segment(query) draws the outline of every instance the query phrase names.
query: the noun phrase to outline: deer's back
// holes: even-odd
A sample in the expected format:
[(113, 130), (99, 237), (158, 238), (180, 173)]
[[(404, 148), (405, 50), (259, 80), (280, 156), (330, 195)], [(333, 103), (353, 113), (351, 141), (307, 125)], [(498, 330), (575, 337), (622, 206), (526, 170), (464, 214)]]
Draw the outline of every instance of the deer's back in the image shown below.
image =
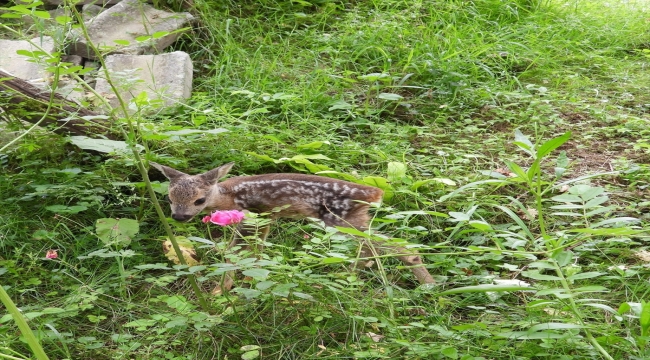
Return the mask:
[[(286, 209), (281, 211), (277, 216), (282, 217), (314, 217), (323, 219), (329, 226), (340, 223), (342, 219), (355, 219), (362, 223), (367, 221), (367, 215), (368, 205), (359, 202), (381, 202), (383, 191), (377, 188), (335, 179), (313, 175), (297, 174), (284, 174), (280, 173), (250, 176), (236, 177), (219, 183), (222, 192), (233, 197), (235, 204), (243, 209), (259, 212), (269, 211), (275, 208), (289, 205)], [(362, 224), (356, 227), (365, 227)]]

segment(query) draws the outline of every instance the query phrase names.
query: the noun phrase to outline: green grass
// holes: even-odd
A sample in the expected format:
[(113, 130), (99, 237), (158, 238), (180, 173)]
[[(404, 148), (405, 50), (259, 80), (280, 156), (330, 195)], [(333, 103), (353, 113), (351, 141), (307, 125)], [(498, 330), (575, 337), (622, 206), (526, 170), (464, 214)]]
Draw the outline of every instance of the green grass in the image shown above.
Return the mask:
[[(270, 274), (240, 283), (228, 296), (208, 296), (209, 311), (201, 310), (183, 268), (173, 269), (160, 247), (166, 235), (131, 156), (84, 153), (61, 137), (42, 132), (31, 133), (0, 157), (0, 282), (20, 308), (51, 359), (231, 359), (259, 357), (269, 359), (354, 358), (461, 359), (645, 359), (649, 356), (647, 312), (648, 284), (647, 234), (633, 232), (648, 227), (650, 73), (648, 49), (649, 15), (641, 1), (615, 7), (605, 0), (583, 1), (300, 1), (265, 1), (195, 2), (199, 23), (173, 47), (191, 54), (196, 72), (192, 100), (172, 114), (139, 118), (138, 142), (147, 146), (146, 158), (194, 173), (236, 160), (235, 175), (330, 170), (362, 181), (366, 177), (389, 179), (388, 197), (376, 213), (374, 227), (388, 236), (423, 245), (427, 266), (440, 283), (434, 288), (418, 288), (410, 272), (390, 257), (381, 259), (382, 266), (351, 273), (345, 263), (323, 263), (333, 253), (355, 257), (357, 241), (307, 222), (281, 221), (274, 227), (261, 258)], [(106, 244), (94, 229), (100, 218), (136, 219), (140, 229), (130, 242)], [(197, 252), (206, 269), (194, 269), (207, 295), (221, 279), (214, 271), (224, 260), (219, 236), (217, 248), (196, 242)], [(517, 130), (538, 146), (571, 130), (571, 139), (540, 159), (541, 171), (526, 181), (515, 172), (534, 167), (536, 157), (525, 154)], [(619, 173), (582, 179), (572, 193), (605, 191), (604, 203), (573, 202), (570, 209), (557, 209), (567, 188), (559, 186), (542, 194), (542, 189), (568, 180), (615, 170)], [(31, 354), (13, 322), (0, 310), (0, 354)], [(527, 281), (535, 291), (479, 291), (464, 287), (493, 284), (495, 279)], [(215, 135), (189, 135), (176, 140), (159, 136), (167, 130), (227, 128), (228, 132)], [(204, 224), (171, 224), (176, 236), (211, 238)], [(151, 171), (156, 191), (164, 194), (163, 176)], [(461, 186), (488, 179), (499, 183), (482, 183), (456, 193)], [(48, 249), (58, 249), (59, 259), (44, 260)], [(529, 220), (523, 209), (534, 209), (542, 216)], [(407, 168), (404, 175), (388, 172), (401, 164)], [(568, 168), (560, 179), (554, 179), (555, 168)]]

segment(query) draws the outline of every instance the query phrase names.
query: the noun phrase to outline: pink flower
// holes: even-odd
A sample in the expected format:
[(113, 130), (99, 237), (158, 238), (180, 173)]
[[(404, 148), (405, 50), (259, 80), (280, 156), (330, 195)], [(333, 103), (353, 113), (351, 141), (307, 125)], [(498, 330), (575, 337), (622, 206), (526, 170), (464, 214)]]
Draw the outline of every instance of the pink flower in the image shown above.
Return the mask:
[(45, 257), (48, 259), (54, 259), (58, 258), (58, 255), (57, 250), (48, 250)]
[(241, 222), (245, 215), (244, 212), (237, 210), (228, 210), (226, 211), (216, 211), (210, 215), (203, 218), (203, 222), (207, 223), (208, 221), (221, 226), (225, 226)]

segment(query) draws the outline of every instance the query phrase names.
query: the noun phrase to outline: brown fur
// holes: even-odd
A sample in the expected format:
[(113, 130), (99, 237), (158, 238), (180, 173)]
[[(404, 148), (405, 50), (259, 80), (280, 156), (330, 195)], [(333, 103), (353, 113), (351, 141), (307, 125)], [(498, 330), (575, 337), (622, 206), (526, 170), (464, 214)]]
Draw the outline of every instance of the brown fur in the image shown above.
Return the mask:
[[(217, 181), (226, 175), (234, 163), (230, 163), (198, 175), (189, 175), (169, 167), (150, 163), (170, 179), (169, 192), (173, 219), (180, 221), (187, 221), (203, 211), (226, 210), (243, 210), (255, 212), (269, 212), (276, 208), (283, 209), (272, 213), (272, 218), (316, 218), (321, 220), (328, 226), (352, 227), (361, 230), (368, 229), (370, 221), (369, 204), (382, 202), (383, 191), (377, 188), (320, 176), (299, 174), (286, 174), (282, 173), (235, 177), (219, 182)], [(433, 279), (424, 266), (419, 255), (414, 251), (399, 247), (391, 247), (391, 250), (404, 255), (397, 257), (411, 268), (420, 283), (434, 283)], [(362, 256), (369, 257), (373, 255), (369, 244), (365, 244), (362, 249)], [(243, 236), (252, 235), (250, 231), (241, 226), (237, 229)], [(233, 283), (229, 277), (223, 287), (229, 289)], [(228, 248), (241, 244), (241, 239), (235, 239)], [(268, 227), (260, 231), (264, 234), (268, 233)]]

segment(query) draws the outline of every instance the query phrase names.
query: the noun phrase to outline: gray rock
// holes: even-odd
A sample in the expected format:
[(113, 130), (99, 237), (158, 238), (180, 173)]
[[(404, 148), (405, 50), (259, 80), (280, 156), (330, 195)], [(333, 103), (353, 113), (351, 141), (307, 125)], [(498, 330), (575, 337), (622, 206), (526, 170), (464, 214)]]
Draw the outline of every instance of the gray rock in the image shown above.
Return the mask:
[[(106, 57), (105, 63), (113, 82), (120, 90), (120, 95), (126, 103), (138, 96), (144, 90), (147, 94), (152, 106), (149, 111), (155, 110), (163, 106), (172, 106), (187, 99), (191, 96), (193, 70), (193, 66), (189, 55), (184, 52), (175, 52), (157, 55), (111, 55)], [(106, 80), (100, 76), (97, 80), (96, 91), (107, 98), (112, 108), (119, 108), (119, 101)], [(137, 109), (131, 104), (129, 111), (133, 112)]]
[[(118, 3), (121, 0), (80, 0), (76, 5), (96, 4), (99, 5), (109, 5)], [(63, 5), (65, 1), (63, 0), (43, 0), (44, 4), (49, 5), (54, 5), (58, 6)]]
[[(124, 0), (100, 14), (87, 24), (88, 33), (91, 41), (96, 46), (102, 48), (110, 47), (109, 53), (116, 54), (131, 54), (135, 55), (160, 52), (176, 40), (181, 33), (168, 34), (157, 38), (152, 37), (148, 40), (138, 42), (136, 38), (163, 32), (172, 32), (186, 26), (194, 17), (188, 13), (173, 13), (157, 10), (148, 4), (144, 4), (137, 0)], [(88, 45), (86, 40), (77, 32), (69, 53), (96, 60), (97, 56)], [(118, 45), (115, 40), (127, 41), (129, 45)]]
[(56, 89), (56, 93), (60, 94), (68, 100), (74, 101), (79, 104), (83, 101), (84, 97), (84, 92), (83, 88), (76, 80), (69, 78), (64, 78), (59, 80), (58, 85)]
[(97, 16), (102, 12), (106, 10), (106, 8), (98, 5), (92, 4), (86, 4), (82, 6), (82, 10), (81, 12), (84, 22), (87, 22), (91, 20)]
[[(44, 87), (47, 85), (50, 74), (45, 68), (50, 65), (40, 61), (34, 61), (31, 57), (17, 54), (17, 51), (22, 50), (31, 52), (40, 51), (39, 49), (33, 46), (27, 40), (0, 40), (0, 68), (16, 77), (27, 81), (37, 86)], [(44, 52), (51, 54), (56, 51), (56, 46), (54, 40), (50, 37), (45, 36), (41, 38), (35, 38), (30, 40), (36, 45), (42, 48)]]

